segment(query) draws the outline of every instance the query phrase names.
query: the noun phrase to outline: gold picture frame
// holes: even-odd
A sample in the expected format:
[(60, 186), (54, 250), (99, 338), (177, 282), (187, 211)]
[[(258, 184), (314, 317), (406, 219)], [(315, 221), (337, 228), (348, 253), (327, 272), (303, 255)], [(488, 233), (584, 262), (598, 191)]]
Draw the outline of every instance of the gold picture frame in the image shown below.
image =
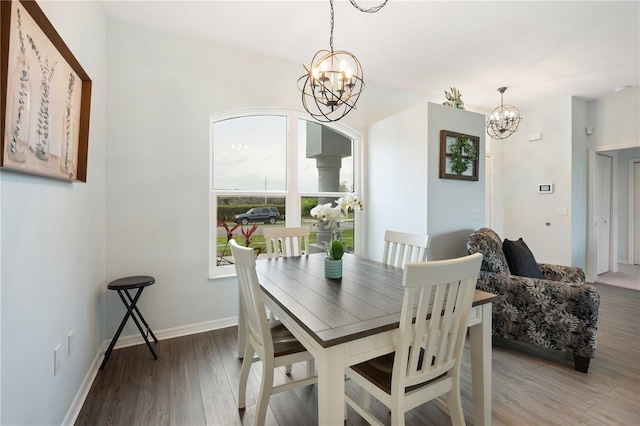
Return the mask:
[(79, 181), (86, 182), (91, 92), (91, 80), (36, 2), (29, 0), (3, 0), (0, 4), (0, 109), (0, 146), (2, 151), (0, 165), (3, 169), (68, 181)]

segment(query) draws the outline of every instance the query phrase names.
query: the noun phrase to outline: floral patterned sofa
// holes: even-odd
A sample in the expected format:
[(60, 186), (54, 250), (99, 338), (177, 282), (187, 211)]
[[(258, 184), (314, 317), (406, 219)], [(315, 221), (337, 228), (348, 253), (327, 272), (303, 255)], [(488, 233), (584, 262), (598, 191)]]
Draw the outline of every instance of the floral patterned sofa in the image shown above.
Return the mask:
[(493, 335), (570, 353), (574, 355), (575, 370), (587, 373), (590, 359), (594, 357), (597, 340), (597, 323), (600, 298), (595, 287), (585, 284), (585, 275), (581, 268), (537, 263), (543, 279), (517, 276), (511, 274), (500, 237), (490, 228), (482, 228), (468, 236), (467, 251), (471, 254), (478, 252), (483, 254), (482, 268), (477, 281), (477, 288), (498, 295), (498, 299), (493, 306)]

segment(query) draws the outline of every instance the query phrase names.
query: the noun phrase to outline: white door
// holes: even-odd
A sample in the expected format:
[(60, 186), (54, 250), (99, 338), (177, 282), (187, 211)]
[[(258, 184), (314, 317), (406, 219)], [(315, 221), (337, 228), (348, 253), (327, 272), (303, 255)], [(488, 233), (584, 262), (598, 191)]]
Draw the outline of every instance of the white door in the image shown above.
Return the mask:
[(599, 154), (597, 164), (597, 184), (598, 188), (597, 197), (597, 274), (601, 274), (609, 271), (610, 255), (611, 207), (611, 190), (612, 168), (612, 158)]
[(634, 259), (633, 263), (640, 266), (640, 162), (634, 162), (634, 209), (633, 213), (634, 221)]

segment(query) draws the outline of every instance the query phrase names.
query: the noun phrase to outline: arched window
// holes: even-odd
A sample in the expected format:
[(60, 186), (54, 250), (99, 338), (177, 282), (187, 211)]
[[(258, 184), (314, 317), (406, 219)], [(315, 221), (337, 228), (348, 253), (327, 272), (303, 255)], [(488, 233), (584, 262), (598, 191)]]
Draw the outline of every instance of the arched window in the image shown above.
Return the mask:
[[(322, 241), (329, 238), (328, 234), (314, 225), (309, 211), (319, 203), (326, 204), (348, 193), (361, 194), (361, 135), (346, 126), (320, 124), (301, 112), (276, 109), (245, 109), (211, 115), (210, 161), (210, 277), (231, 275), (235, 274), (228, 244), (228, 233), (242, 245), (246, 242), (245, 236), (256, 226), (248, 239), (260, 258), (264, 243), (261, 228), (265, 226), (311, 226), (310, 252), (323, 250)], [(358, 236), (360, 227), (359, 212), (352, 212), (342, 234), (350, 250), (360, 252)]]

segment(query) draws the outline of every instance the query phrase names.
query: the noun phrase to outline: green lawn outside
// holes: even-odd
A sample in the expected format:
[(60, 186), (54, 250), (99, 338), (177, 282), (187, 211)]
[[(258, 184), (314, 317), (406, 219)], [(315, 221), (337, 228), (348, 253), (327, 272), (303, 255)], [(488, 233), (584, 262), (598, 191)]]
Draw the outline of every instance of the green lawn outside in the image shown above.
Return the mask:
[[(217, 257), (227, 257), (231, 256), (231, 250), (228, 244), (226, 235), (217, 237)], [(264, 237), (256, 232), (251, 237), (251, 242), (250, 247), (256, 249), (261, 248), (265, 251), (266, 247)], [(342, 233), (342, 241), (346, 242), (350, 248), (354, 246), (353, 236), (354, 232), (352, 228), (350, 229), (344, 229)], [(245, 240), (242, 234), (242, 226), (234, 231), (233, 239), (237, 241), (239, 245), (244, 246), (245, 244)], [(312, 225), (309, 240), (309, 244), (316, 244), (317, 240), (317, 230)], [(236, 225), (233, 223), (227, 223), (230, 228)], [(244, 226), (245, 229), (249, 229), (252, 225)], [(258, 229), (263, 225), (258, 224)]]

